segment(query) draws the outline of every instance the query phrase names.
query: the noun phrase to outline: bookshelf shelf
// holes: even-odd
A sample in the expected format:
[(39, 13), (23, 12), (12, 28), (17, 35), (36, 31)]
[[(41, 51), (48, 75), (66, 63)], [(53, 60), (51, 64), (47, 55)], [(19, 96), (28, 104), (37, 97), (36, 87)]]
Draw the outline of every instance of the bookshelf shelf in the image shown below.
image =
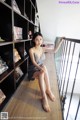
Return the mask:
[[(28, 70), (29, 56), (28, 52), (30, 47), (31, 47), (32, 41), (32, 39), (30, 38), (28, 38), (28, 32), (31, 31), (32, 31), (32, 35), (35, 31), (35, 15), (37, 11), (36, 4), (36, 0), (0, 0), (0, 36), (0, 88), (6, 97), (4, 101), (0, 104), (0, 111), (2, 111), (2, 110), (19, 85), (20, 83), (23, 79), (27, 73)], [(1, 70), (5, 70), (2, 72), (1, 74)], [(19, 58), (20, 56), (20, 60)]]
[(14, 70), (15, 69), (10, 69), (6, 70), (1, 76), (0, 74), (0, 83), (4, 81)]

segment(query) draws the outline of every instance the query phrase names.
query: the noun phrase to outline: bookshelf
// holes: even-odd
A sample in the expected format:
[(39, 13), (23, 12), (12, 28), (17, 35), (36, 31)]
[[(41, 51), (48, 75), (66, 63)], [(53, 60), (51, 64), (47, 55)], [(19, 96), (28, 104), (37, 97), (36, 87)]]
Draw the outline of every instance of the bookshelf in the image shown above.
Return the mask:
[[(36, 33), (35, 28), (40, 26), (36, 26), (35, 21), (35, 14), (37, 13), (37, 9), (36, 0), (0, 0), (0, 37), (0, 70), (1, 72), (3, 70), (2, 74), (0, 71), (0, 98), (1, 100), (0, 107), (0, 111), (2, 110), (7, 103), (10, 98), (16, 90), (20, 83), (23, 79), (24, 77), (27, 73), (29, 63), (29, 59), (28, 52), (32, 42), (30, 37), (29, 39), (28, 36), (29, 31), (32, 31), (32, 35), (35, 31)], [(1, 97), (2, 95), (2, 99)]]

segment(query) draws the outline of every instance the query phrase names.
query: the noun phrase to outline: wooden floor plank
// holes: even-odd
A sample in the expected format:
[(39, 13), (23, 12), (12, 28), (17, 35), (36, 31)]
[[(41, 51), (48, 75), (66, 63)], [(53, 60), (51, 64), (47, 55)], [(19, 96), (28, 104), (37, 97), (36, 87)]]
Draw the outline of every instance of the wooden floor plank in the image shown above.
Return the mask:
[(47, 67), (49, 74), (51, 88), (56, 98), (56, 101), (54, 102), (52, 102), (48, 99), (51, 110), (52, 111), (48, 113), (43, 110), (42, 108), (40, 98), (41, 100), (40, 88), (39, 90), (38, 80), (32, 81), (27, 81), (27, 77), (25, 77), (25, 78), (20, 85), (11, 99), (3, 110), (3, 111), (8, 112), (10, 119), (11, 120), (25, 120), (23, 119), (28, 120), (62, 120), (62, 115), (60, 103), (58, 88), (56, 77), (56, 75), (54, 63), (54, 57), (52, 53), (47, 53), (46, 55), (46, 59), (45, 63)]

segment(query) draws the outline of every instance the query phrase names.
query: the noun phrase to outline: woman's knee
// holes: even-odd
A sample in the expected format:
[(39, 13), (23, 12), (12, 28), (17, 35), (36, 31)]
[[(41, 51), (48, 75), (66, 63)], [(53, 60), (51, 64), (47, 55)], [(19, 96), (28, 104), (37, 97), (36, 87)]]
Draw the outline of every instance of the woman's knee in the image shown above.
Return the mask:
[(42, 68), (43, 68), (46, 73), (47, 71), (47, 69), (45, 65), (43, 65)]
[(44, 71), (40, 71), (39, 73), (40, 77), (42, 75), (44, 75)]

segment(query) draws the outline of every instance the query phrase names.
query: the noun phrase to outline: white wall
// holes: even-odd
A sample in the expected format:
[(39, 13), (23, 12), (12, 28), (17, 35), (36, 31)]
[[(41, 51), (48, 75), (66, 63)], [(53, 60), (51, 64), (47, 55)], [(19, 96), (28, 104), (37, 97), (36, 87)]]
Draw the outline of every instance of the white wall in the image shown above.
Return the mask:
[[(40, 19), (41, 31), (44, 37), (44, 39), (50, 41), (54, 42), (56, 36), (63, 36), (71, 38), (80, 39), (80, 3), (78, 4), (60, 4), (59, 1), (68, 1), (66, 0), (46, 0), (48, 1), (44, 0), (37, 0), (38, 9), (39, 13), (38, 12)], [(78, 1), (80, 0), (76, 0)]]
[[(63, 36), (61, 35), (72, 38), (80, 39), (80, 12), (79, 14), (80, 8), (80, 4), (58, 4), (57, 7), (57, 27), (56, 25), (57, 29), (57, 35), (59, 36)], [(68, 0), (64, 0), (66, 1)]]
[(55, 4), (55, 0), (50, 0), (52, 1), (48, 0), (47, 1), (45, 0), (37, 0), (37, 2), (39, 14), (40, 21), (41, 31), (43, 35), (45, 40), (48, 40), (53, 42), (55, 37), (56, 37), (56, 23), (55, 25), (56, 21), (56, 8), (53, 9), (53, 7)]

